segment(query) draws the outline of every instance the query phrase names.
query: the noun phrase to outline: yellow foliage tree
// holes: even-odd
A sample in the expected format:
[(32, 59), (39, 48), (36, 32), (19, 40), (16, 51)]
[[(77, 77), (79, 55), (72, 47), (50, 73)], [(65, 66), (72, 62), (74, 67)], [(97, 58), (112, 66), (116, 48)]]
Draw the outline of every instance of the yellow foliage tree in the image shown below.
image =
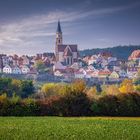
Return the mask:
[(63, 95), (70, 94), (72, 90), (71, 86), (67, 84), (57, 84), (56, 89), (57, 87), (57, 91), (59, 95)]
[(0, 103), (6, 102), (5, 101), (7, 98), (7, 94), (5, 93), (1, 95), (0, 96)]
[(82, 93), (86, 88), (86, 84), (84, 80), (78, 79), (76, 80), (71, 84), (72, 90), (74, 93)]
[(12, 85), (15, 91), (18, 90), (19, 90), (19, 89), (21, 85), (21, 80), (13, 79), (12, 80)]
[(92, 98), (97, 95), (97, 91), (96, 86), (94, 86), (90, 88), (87, 92), (87, 96), (91, 98)]
[(133, 93), (134, 92), (134, 88), (133, 81), (130, 79), (125, 79), (120, 86), (119, 91), (122, 93)]
[(54, 95), (61, 95), (61, 96), (71, 93), (72, 89), (70, 88), (72, 87), (67, 84), (60, 84), (50, 83), (46, 83), (48, 84), (44, 84), (41, 89), (41, 91), (44, 95), (46, 97)]
[(140, 85), (137, 85), (134, 87), (135, 91), (140, 93)]
[(41, 90), (43, 93), (45, 97), (52, 96), (50, 95), (55, 95), (57, 90), (56, 89), (56, 84), (52, 83), (46, 83), (48, 84), (44, 84), (41, 89)]
[(119, 89), (117, 85), (109, 85), (106, 89), (106, 93), (110, 95), (115, 95), (120, 93)]

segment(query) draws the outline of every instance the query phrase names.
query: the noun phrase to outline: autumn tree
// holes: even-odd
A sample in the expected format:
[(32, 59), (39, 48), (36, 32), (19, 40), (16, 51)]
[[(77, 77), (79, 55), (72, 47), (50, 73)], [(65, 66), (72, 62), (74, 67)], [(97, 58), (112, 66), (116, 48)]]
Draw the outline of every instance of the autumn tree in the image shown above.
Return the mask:
[(86, 90), (86, 85), (85, 81), (80, 79), (76, 79), (71, 85), (72, 87), (72, 91), (75, 93), (79, 93), (84, 92), (85, 88)]
[(62, 83), (64, 84), (60, 84), (59, 82), (59, 84), (51, 83), (47, 83), (43, 85), (41, 89), (41, 91), (44, 95), (44, 97), (50, 97), (48, 96), (58, 95), (63, 96), (67, 94), (70, 94), (72, 91), (72, 89), (70, 85), (66, 84)]
[(106, 93), (110, 95), (116, 95), (120, 93), (119, 88), (117, 85), (109, 85), (106, 89)]
[(133, 88), (135, 88), (135, 91), (140, 93), (140, 85), (137, 85)]
[(14, 92), (18, 93), (22, 91), (20, 89), (21, 85), (21, 80), (13, 79), (12, 78), (11, 84), (13, 92)]
[(44, 95), (44, 97), (48, 97), (52, 95), (56, 95), (56, 90), (57, 92), (56, 85), (57, 84), (51, 83), (47, 83), (43, 85), (41, 89), (41, 93), (42, 91)]
[(92, 98), (97, 95), (97, 91), (96, 86), (94, 86), (90, 88), (87, 92), (87, 96), (91, 98)]
[(119, 90), (121, 93), (133, 93), (134, 91), (133, 81), (130, 79), (125, 79), (121, 84)]

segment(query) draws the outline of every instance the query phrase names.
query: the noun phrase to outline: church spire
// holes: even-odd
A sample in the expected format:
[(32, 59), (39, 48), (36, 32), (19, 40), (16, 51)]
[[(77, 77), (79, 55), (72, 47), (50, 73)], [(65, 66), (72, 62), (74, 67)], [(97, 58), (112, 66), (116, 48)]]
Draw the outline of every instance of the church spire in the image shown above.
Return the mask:
[(58, 20), (57, 33), (62, 33), (60, 22), (60, 20)]
[(59, 19), (58, 22), (56, 33), (56, 44), (55, 49), (56, 61), (60, 60), (59, 59), (59, 53), (58, 49), (59, 45), (62, 45), (63, 43), (63, 39), (61, 27)]
[(56, 34), (56, 46), (61, 45), (63, 44), (62, 33), (60, 22), (58, 19), (58, 22)]

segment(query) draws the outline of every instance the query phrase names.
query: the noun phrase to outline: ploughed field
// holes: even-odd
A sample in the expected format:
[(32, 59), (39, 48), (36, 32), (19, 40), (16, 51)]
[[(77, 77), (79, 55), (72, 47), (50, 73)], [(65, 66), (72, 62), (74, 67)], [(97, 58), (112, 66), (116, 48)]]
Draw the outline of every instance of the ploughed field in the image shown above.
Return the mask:
[(70, 118), (56, 117), (0, 117), (0, 140), (140, 140), (140, 118), (124, 118), (114, 117), (116, 118), (110, 117), (83, 117), (79, 118), (74, 117)]

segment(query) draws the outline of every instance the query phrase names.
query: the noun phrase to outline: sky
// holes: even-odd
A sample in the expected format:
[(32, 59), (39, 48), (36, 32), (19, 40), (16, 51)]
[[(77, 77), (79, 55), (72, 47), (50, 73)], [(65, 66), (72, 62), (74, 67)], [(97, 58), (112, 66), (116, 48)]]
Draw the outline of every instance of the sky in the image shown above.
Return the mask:
[(39, 53), (50, 52), (54, 52), (55, 42), (55, 37), (57, 25), (58, 20), (60, 20), (63, 34), (63, 40), (64, 44), (78, 44), (79, 50), (95, 48), (103, 48), (116, 46), (121, 45), (140, 45), (140, 0), (0, 0), (0, 53), (11, 54), (15, 54), (24, 55), (22, 54), (33, 55)]

